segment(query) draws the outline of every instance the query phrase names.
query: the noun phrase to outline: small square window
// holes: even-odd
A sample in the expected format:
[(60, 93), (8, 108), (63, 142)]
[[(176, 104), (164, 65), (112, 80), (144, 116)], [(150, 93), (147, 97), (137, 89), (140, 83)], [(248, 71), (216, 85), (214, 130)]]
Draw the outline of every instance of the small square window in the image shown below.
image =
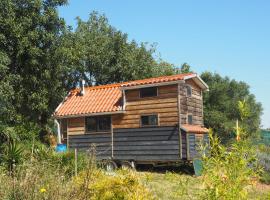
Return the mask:
[(192, 115), (188, 115), (188, 124), (192, 125), (193, 123), (193, 116)]
[(145, 116), (141, 116), (141, 125), (144, 126), (157, 126), (158, 124), (158, 116), (156, 115), (147, 115)]
[(86, 127), (87, 131), (92, 132), (96, 132), (97, 130), (97, 118), (93, 117), (89, 117), (87, 118), (86, 119)]
[(140, 89), (140, 96), (141, 98), (148, 97), (152, 97), (157, 96), (157, 87), (147, 87), (149, 88), (144, 88)]
[(190, 97), (192, 96), (192, 87), (191, 86), (187, 86), (186, 90), (187, 88), (187, 96)]
[(93, 117), (87, 117), (86, 120), (86, 128), (87, 132), (102, 132), (109, 131), (111, 128), (111, 117), (109, 116), (97, 116)]

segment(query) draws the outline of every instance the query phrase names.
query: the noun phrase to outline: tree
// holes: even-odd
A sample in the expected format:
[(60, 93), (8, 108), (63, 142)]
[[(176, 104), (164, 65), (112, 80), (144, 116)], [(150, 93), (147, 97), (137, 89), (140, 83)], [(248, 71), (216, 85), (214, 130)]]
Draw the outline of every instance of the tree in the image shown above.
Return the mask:
[[(205, 125), (214, 129), (215, 132), (219, 134), (224, 143), (226, 141), (232, 137), (234, 132), (235, 122), (237, 119), (241, 119), (241, 116), (245, 115), (242, 121), (241, 124), (245, 129), (249, 136), (255, 135), (259, 131), (260, 123), (260, 117), (262, 113), (262, 107), (260, 103), (256, 102), (255, 96), (250, 93), (248, 85), (242, 81), (238, 82), (227, 77), (222, 77), (216, 73), (204, 72), (201, 76), (204, 81), (209, 85), (209, 92), (204, 92), (204, 117)], [(247, 116), (246, 114), (245, 116), (246, 111), (241, 111), (245, 113), (240, 113), (239, 105), (239, 101), (243, 101), (243, 99), (245, 103), (245, 107), (250, 108)]]
[(170, 64), (163, 61), (157, 62), (154, 58), (155, 47), (146, 43), (138, 44), (133, 40), (129, 43), (128, 35), (115, 28), (108, 23), (108, 19), (103, 15), (99, 15), (97, 12), (93, 12), (87, 21), (83, 21), (78, 17), (78, 26), (75, 32), (70, 31), (65, 34), (62, 41), (67, 54), (62, 57), (71, 58), (68, 67), (69, 78), (67, 84), (71, 87), (78, 85), (81, 79), (85, 79), (88, 85), (96, 85), (127, 81), (132, 80), (146, 78), (156, 76), (174, 74), (176, 69)]
[(191, 70), (191, 66), (186, 63), (183, 63), (181, 67), (181, 68), (180, 72), (183, 73), (188, 73), (193, 72)]
[[(0, 2), (0, 48), (1, 56), (5, 57), (4, 67), (1, 67), (1, 79), (6, 86), (0, 85), (0, 95), (6, 97), (0, 99), (6, 103), (1, 102), (2, 110), (9, 113), (13, 112), (17, 115), (21, 115), (20, 121), (33, 121), (43, 126), (47, 121), (56, 105), (62, 97), (65, 90), (62, 86), (62, 61), (58, 51), (60, 45), (59, 40), (63, 31), (65, 30), (65, 25), (63, 20), (59, 18), (57, 11), (57, 7), (65, 4), (66, 0), (4, 0)], [(11, 125), (19, 122), (18, 119), (5, 116)], [(8, 105), (7, 102), (12, 105)]]

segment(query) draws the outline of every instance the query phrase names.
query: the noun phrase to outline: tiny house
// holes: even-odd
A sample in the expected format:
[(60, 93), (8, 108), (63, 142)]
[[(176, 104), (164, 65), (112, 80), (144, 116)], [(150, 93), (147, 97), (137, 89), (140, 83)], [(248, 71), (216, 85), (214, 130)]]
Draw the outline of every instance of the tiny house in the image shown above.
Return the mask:
[(207, 85), (196, 73), (188, 73), (186, 74), (180, 74), (113, 84), (79, 88), (70, 91), (66, 98), (56, 109), (54, 115), (60, 125), (60, 135), (62, 142), (66, 143), (69, 148), (76, 148), (83, 151), (88, 150), (92, 144), (95, 144), (97, 159), (114, 161), (118, 163), (134, 162), (139, 163), (165, 163), (187, 161), (191, 161), (197, 154), (196, 143), (200, 141), (208, 142), (208, 129), (204, 128), (203, 117), (203, 91), (208, 89)]

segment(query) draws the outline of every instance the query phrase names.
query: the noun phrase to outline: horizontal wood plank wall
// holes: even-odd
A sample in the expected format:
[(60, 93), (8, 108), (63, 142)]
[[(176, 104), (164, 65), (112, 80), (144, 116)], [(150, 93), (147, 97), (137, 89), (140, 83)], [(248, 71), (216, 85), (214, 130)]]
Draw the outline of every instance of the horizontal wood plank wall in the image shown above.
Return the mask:
[(67, 122), (67, 131), (68, 135), (77, 135), (84, 134), (85, 132), (85, 118), (83, 117), (80, 117), (76, 118), (69, 118)]
[(190, 79), (186, 81), (186, 84), (192, 87), (192, 96), (190, 97), (187, 96), (186, 91), (186, 87), (181, 86), (181, 120), (183, 124), (186, 123), (187, 123), (187, 116), (188, 114), (192, 114), (193, 118), (193, 124), (198, 125), (202, 125), (203, 127), (203, 100), (201, 94), (201, 90), (199, 87), (193, 80)]
[(146, 114), (159, 114), (159, 126), (174, 126), (178, 123), (177, 104), (177, 85), (168, 85), (166, 86), (162, 86), (158, 87), (158, 96), (156, 97), (140, 98), (139, 89), (131, 90), (126, 91), (126, 113), (119, 115), (113, 115), (112, 118), (114, 128), (140, 128), (140, 116)]
[(147, 161), (157, 161), (161, 162), (170, 161), (180, 161), (179, 148), (179, 139), (178, 128), (175, 126), (171, 127), (165, 127), (145, 128), (123, 129), (114, 129), (114, 159), (124, 160)]
[(191, 160), (197, 157), (198, 157), (202, 156), (199, 154), (201, 153), (199, 147), (201, 144), (202, 143), (204, 145), (209, 144), (209, 138), (208, 134), (200, 134), (188, 133), (187, 136), (188, 138), (189, 148), (188, 150), (189, 160)]
[(73, 135), (69, 135), (69, 148), (77, 148), (78, 150), (85, 151), (89, 150), (92, 146), (93, 144), (95, 147), (96, 155), (97, 159), (107, 159), (111, 158), (111, 153), (112, 149), (111, 142), (111, 133), (90, 133), (92, 134)]

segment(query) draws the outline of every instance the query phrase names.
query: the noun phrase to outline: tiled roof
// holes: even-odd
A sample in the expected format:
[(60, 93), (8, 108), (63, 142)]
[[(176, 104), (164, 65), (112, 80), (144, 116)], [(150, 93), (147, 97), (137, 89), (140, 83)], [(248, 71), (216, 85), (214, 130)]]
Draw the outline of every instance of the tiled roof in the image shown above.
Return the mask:
[(119, 111), (122, 109), (120, 84), (112, 84), (108, 85), (89, 87), (85, 87), (85, 94), (83, 95), (80, 94), (80, 89), (76, 89), (72, 90), (62, 104), (60, 104), (58, 108), (54, 114), (56, 117), (60, 117), (74, 115), (80, 115), (97, 113), (106, 112), (112, 112)]
[(166, 82), (168, 82), (182, 80), (186, 77), (192, 75), (197, 75), (194, 73), (188, 73), (184, 74), (180, 74), (168, 76), (157, 77), (155, 78), (151, 78), (140, 80), (131, 81), (126, 83), (124, 83), (120, 86), (125, 87), (135, 86), (139, 85), (152, 84)]
[(176, 75), (159, 77), (133, 81), (128, 82), (105, 85), (89, 87), (85, 87), (85, 94), (83, 95), (80, 94), (80, 90), (79, 88), (72, 90), (63, 102), (59, 105), (54, 114), (55, 117), (59, 117), (80, 115), (84, 115), (97, 113), (114, 112), (122, 110), (121, 87), (137, 86), (138, 85), (152, 84), (166, 82), (181, 80), (188, 76), (193, 75), (193, 73), (189, 73), (185, 74), (180, 74)]
[(207, 128), (199, 126), (200, 125), (192, 125), (185, 124), (181, 125), (181, 128), (187, 132), (190, 133), (206, 133), (210, 131), (207, 129)]

